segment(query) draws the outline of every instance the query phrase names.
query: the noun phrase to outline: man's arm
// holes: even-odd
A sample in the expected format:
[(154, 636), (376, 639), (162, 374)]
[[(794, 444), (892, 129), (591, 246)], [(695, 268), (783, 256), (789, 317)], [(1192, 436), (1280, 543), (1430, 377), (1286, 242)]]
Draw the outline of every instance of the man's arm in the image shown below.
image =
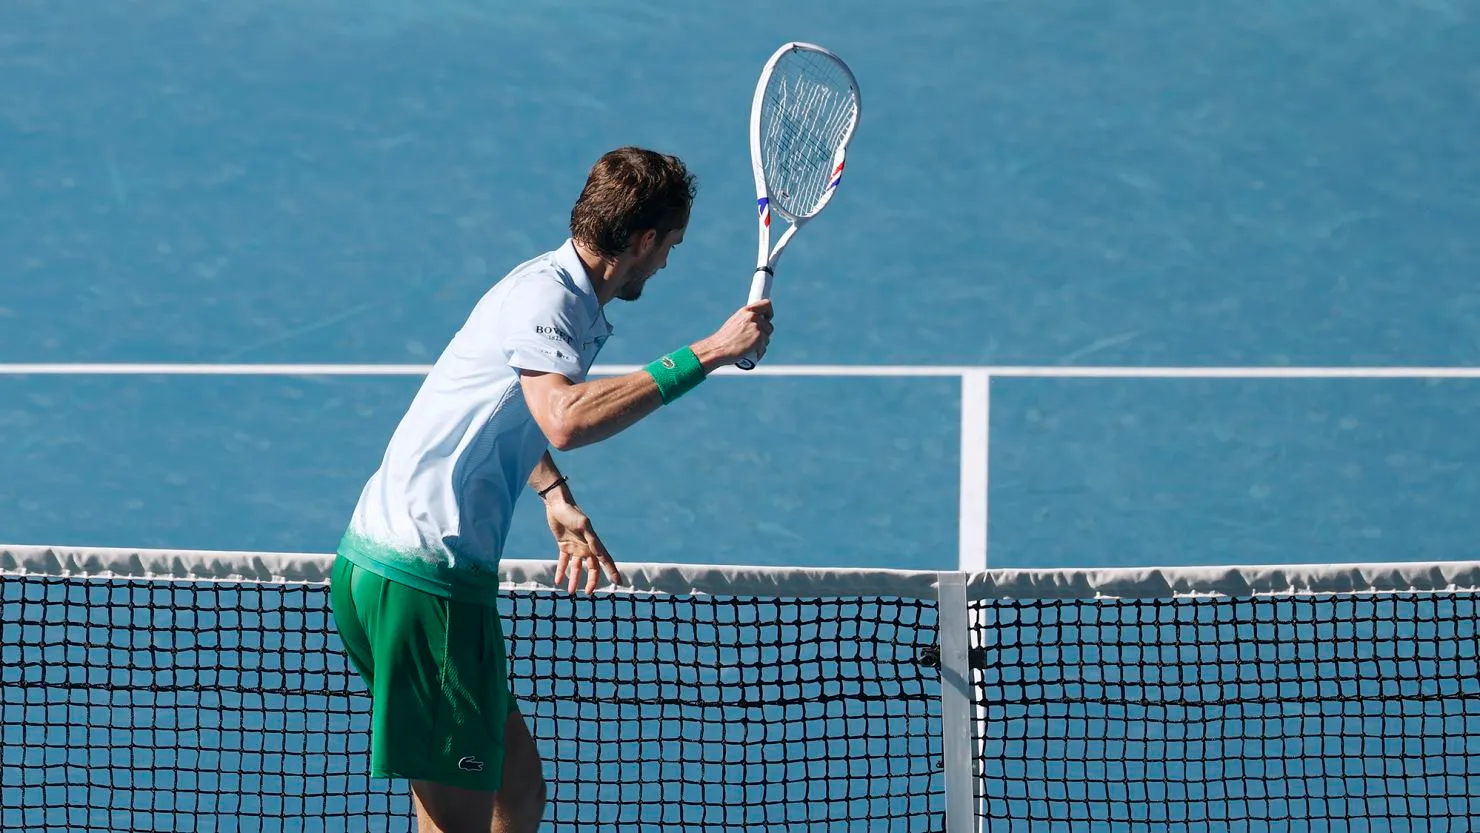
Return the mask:
[(528, 486), (537, 493), (543, 492), (542, 498), (547, 502), (558, 499), (568, 503), (575, 503), (567, 482), (561, 482), (563, 476), (556, 465), (550, 452), (546, 449), (527, 481)]
[(655, 411), (662, 403), (657, 383), (643, 370), (617, 377), (600, 379), (576, 384), (560, 374), (521, 371), (521, 382), (526, 402), (532, 415), (554, 448), (565, 451), (603, 440), (624, 430)]
[(547, 449), (528, 478), (528, 485), (538, 493), (542, 491), (547, 521), (559, 552), (555, 577), (555, 585), (564, 583), (568, 575), (570, 592), (576, 592), (582, 570), (586, 572), (586, 589), (588, 593), (595, 591), (601, 572), (614, 584), (623, 580), (611, 556), (595, 531), (590, 520), (576, 504), (568, 486)]
[[(559, 450), (573, 449), (609, 438), (651, 414), (664, 403), (659, 386), (652, 375), (644, 369), (626, 375), (575, 383), (559, 373), (522, 371), (520, 379), (527, 407), (550, 443)], [(754, 348), (763, 354), (772, 330), (770, 301), (764, 301), (741, 308), (717, 333), (690, 345), (705, 375), (716, 368), (734, 362)]]

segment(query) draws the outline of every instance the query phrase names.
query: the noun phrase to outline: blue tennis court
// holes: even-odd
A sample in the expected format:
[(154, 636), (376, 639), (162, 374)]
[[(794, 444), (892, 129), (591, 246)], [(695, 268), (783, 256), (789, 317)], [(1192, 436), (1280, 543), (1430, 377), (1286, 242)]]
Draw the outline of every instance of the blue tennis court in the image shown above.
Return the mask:
[[(682, 155), (702, 179), (688, 241), (642, 302), (610, 311), (617, 332), (601, 362), (635, 364), (707, 332), (743, 300), (754, 243), (745, 123), (757, 66), (782, 39), (822, 41), (851, 61), (865, 93), (863, 120), (840, 197), (785, 256), (777, 288), (778, 329), (770, 364), (1463, 366), (1477, 363), (1480, 194), (1474, 4), (1252, 3), (1159, 10), (1068, 1), (1029, 5), (871, 2), (840, 18), (821, 2), (714, 7), (639, 2), (620, 15), (591, 2), (515, 9), (474, 2), (148, 2), (124, 6), (13, 2), (0, 61), (0, 357), (5, 363), (429, 363), (491, 281), (525, 256), (557, 245), (587, 165), (609, 145), (643, 143)], [(1006, 566), (1435, 559), (1469, 555), (1480, 446), (1468, 427), (1480, 405), (1480, 384), (1462, 381), (1002, 380), (993, 383), (991, 563)], [(8, 541), (70, 544), (322, 551), (334, 545), (358, 489), (415, 387), (415, 378), (47, 377), (0, 375), (0, 516)], [(623, 560), (939, 568), (956, 564), (960, 386), (951, 378), (771, 378), (721, 381), (607, 446), (562, 457), (598, 525)], [(532, 556), (545, 551), (538, 517), (525, 517), (512, 548)]]
[[(756, 245), (746, 127), (754, 78), (766, 55), (787, 39), (825, 43), (851, 64), (863, 90), (863, 117), (838, 198), (786, 253), (777, 278), (777, 332), (765, 364), (796, 372), (718, 379), (613, 441), (558, 457), (617, 561), (953, 570), (961, 559), (963, 462), (989, 437), (988, 560), (995, 568), (1471, 560), (1480, 483), (1480, 379), (1437, 377), (1480, 364), (1480, 156), (1480, 3), (1469, 0), (1180, 4), (906, 2), (701, 4), (640, 0), (616, 8), (585, 0), (518, 6), (463, 0), (85, 4), (11, 0), (0, 20), (0, 543), (328, 553), (419, 380), (481, 293), (515, 263), (559, 244), (588, 165), (609, 147), (637, 143), (680, 155), (700, 177), (700, 194), (685, 243), (639, 303), (608, 308), (616, 331), (600, 364), (635, 365), (709, 332), (744, 300)], [(989, 424), (963, 424), (964, 377), (939, 368), (1437, 367), (1435, 378), (1067, 378), (1014, 374), (992, 379)], [(526, 505), (510, 537), (510, 558), (553, 555), (539, 512)], [(192, 372), (116, 372), (118, 363), (186, 365)], [(877, 368), (857, 376), (816, 370), (835, 365)]]

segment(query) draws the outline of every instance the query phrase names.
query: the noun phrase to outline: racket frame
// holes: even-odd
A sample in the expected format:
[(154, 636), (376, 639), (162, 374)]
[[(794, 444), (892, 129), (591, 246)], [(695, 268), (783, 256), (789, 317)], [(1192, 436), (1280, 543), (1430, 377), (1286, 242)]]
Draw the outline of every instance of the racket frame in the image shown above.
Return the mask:
[[(751, 304), (771, 297), (776, 265), (782, 253), (800, 228), (819, 214), (831, 200), (842, 178), (847, 152), (861, 115), (861, 97), (856, 79), (850, 67), (833, 52), (819, 45), (801, 41), (791, 41), (779, 47), (765, 63), (754, 93), (750, 117), (749, 139), (755, 188), (758, 231), (758, 254), (747, 303)], [(799, 216), (771, 203), (764, 170), (761, 130), (761, 119), (767, 90), (775, 67), (784, 56), (797, 51), (808, 51), (820, 54), (831, 60), (843, 72), (853, 92), (854, 113), (843, 139), (833, 156), (831, 178), (816, 206), (806, 216)], [(771, 237), (771, 219), (773, 213), (787, 221), (789, 225), (772, 246)], [(757, 358), (752, 354), (741, 358), (736, 364), (744, 371), (756, 367)]]

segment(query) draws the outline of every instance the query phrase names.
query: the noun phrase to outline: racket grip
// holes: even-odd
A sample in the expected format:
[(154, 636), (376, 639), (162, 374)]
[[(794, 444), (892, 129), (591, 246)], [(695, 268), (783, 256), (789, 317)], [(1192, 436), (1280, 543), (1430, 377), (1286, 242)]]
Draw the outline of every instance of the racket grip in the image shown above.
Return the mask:
[(751, 304), (771, 297), (774, 272), (768, 267), (757, 268), (753, 277), (747, 304)]
[[(751, 304), (770, 298), (774, 276), (774, 271), (768, 266), (762, 266), (756, 270), (753, 276), (751, 288), (747, 304)], [(756, 353), (750, 352), (736, 361), (735, 366), (742, 370), (747, 371), (754, 369), (757, 365), (759, 358)]]

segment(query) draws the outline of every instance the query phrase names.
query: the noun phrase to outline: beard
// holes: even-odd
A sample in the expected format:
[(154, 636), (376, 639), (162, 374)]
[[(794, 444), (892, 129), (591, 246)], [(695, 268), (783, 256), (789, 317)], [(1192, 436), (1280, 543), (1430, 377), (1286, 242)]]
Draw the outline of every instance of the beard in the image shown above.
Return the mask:
[(658, 271), (649, 264), (644, 263), (639, 273), (642, 278), (631, 281), (615, 294), (614, 298), (625, 301), (634, 301), (639, 299), (648, 280)]

